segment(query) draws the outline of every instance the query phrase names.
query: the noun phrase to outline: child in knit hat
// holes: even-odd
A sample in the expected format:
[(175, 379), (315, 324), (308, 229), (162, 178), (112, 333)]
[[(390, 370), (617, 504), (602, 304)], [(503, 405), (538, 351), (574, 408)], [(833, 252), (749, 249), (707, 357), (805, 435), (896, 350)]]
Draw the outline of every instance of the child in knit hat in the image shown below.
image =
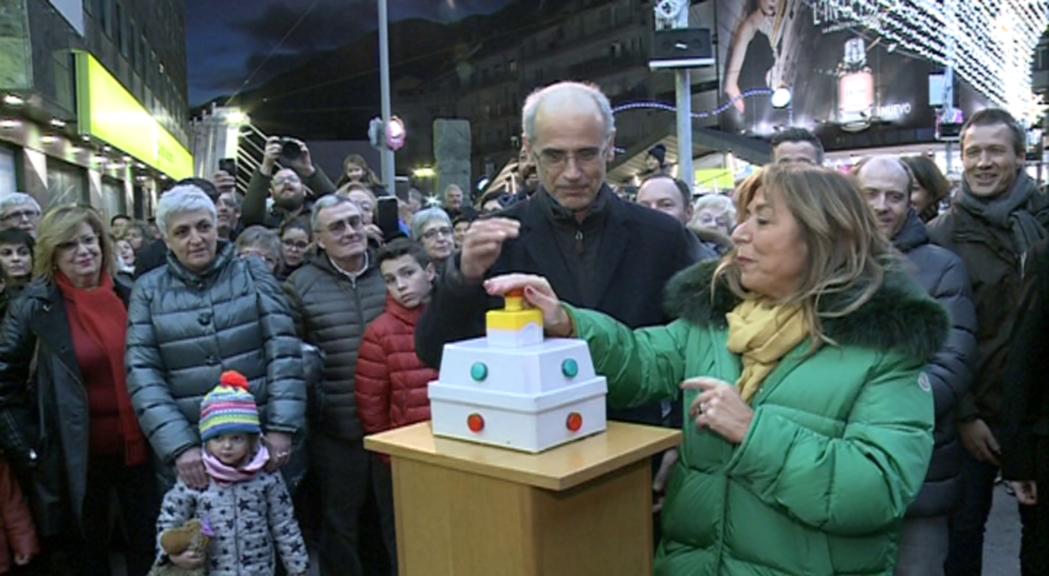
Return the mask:
[(262, 432), (256, 404), (245, 377), (238, 372), (229, 371), (222, 374), (220, 384), (205, 396), (202, 402), (199, 427), (201, 439), (204, 444), (203, 459), (209, 478), (208, 488), (199, 491), (189, 487), (180, 480), (165, 496), (158, 522), (158, 531), (178, 530), (191, 519), (199, 519), (210, 533), (205, 556), (191, 549), (171, 557), (161, 549), (158, 554), (158, 564), (170, 563), (187, 570), (206, 568), (206, 573), (212, 576), (243, 574), (273, 575), (276, 567), (275, 553), (279, 552), (287, 573), (292, 576), (306, 574), (308, 567), (308, 554), (299, 528), (294, 518), (291, 499), (281, 476), (264, 470), (269, 455), (260, 438)]

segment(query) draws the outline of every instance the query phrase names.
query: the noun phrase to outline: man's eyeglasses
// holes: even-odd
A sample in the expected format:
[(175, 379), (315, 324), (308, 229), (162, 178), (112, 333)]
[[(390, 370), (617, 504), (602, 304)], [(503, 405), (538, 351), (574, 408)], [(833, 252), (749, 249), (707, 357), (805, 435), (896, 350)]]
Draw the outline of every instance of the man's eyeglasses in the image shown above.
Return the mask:
[(541, 150), (538, 154), (538, 161), (544, 168), (551, 169), (557, 169), (566, 166), (570, 158), (574, 158), (576, 165), (581, 166), (585, 165), (587, 166), (592, 165), (602, 159), (604, 154), (604, 147), (593, 147), (591, 148), (583, 148), (571, 153), (562, 150), (550, 149)]
[(16, 211), (8, 212), (1, 216), (0, 217), (0, 221), (9, 222), (16, 222), (24, 219), (32, 221), (41, 216), (40, 212), (33, 209), (28, 209)]
[(326, 228), (329, 233), (336, 235), (343, 235), (348, 229), (359, 230), (363, 227), (363, 221), (360, 216), (353, 216), (348, 218), (329, 223)]
[(421, 237), (425, 240), (433, 240), (441, 236), (451, 238), (454, 234), (453, 228), (446, 226), (441, 226), (443, 227), (432, 228), (422, 233)]

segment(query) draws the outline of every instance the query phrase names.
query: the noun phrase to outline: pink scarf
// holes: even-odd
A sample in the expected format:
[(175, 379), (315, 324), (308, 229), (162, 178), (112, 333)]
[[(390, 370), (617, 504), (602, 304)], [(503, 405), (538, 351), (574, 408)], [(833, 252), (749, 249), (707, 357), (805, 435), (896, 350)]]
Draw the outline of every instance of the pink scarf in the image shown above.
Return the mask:
[(247, 464), (236, 468), (225, 464), (206, 449), (203, 450), (203, 460), (207, 473), (216, 481), (229, 484), (242, 482), (254, 478), (261, 469), (265, 466), (269, 459), (269, 453), (266, 447), (260, 444), (256, 453)]

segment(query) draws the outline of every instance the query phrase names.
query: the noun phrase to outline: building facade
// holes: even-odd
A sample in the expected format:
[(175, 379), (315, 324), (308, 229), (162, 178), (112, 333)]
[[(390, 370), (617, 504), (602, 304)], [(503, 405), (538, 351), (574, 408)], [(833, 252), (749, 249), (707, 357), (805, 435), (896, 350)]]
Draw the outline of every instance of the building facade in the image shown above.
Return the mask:
[(187, 147), (187, 82), (184, 3), (174, 0), (4, 0), (0, 10), (0, 196), (18, 190), (34, 195), (43, 207), (68, 202), (87, 202), (109, 217), (121, 213), (146, 218), (151, 212), (158, 192), (172, 180), (192, 175), (192, 158)]

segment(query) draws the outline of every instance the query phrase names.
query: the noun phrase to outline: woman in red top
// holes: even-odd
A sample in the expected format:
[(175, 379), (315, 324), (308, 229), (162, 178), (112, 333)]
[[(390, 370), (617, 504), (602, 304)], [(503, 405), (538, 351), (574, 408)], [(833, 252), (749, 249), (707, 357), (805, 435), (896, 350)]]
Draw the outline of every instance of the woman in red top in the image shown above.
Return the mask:
[[(109, 235), (101, 219), (92, 209), (80, 206), (60, 206), (46, 213), (39, 227), (33, 281), (24, 290), (20, 299), (11, 305), (0, 331), (0, 406), (28, 407), (35, 424), (35, 431), (23, 425), (4, 432), (5, 452), (17, 462), (35, 464), (33, 493), (40, 511), (37, 523), (42, 536), (62, 542), (53, 546), (69, 554), (77, 573), (109, 576), (108, 551), (110, 493), (115, 491), (128, 538), (127, 563), (129, 576), (147, 574), (153, 559), (152, 536), (157, 513), (156, 485), (151, 472), (149, 447), (138, 425), (126, 387), (124, 361), (129, 287), (114, 281), (115, 259)], [(27, 388), (35, 356), (35, 388)]]

